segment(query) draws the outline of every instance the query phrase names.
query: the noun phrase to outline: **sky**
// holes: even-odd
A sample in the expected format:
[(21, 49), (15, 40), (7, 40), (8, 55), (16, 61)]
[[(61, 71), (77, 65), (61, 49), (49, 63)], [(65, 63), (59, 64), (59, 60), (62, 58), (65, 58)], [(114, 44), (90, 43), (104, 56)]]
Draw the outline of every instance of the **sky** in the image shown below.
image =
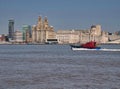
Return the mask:
[(53, 26), (55, 31), (59, 30), (74, 29), (90, 29), (91, 25), (97, 25), (97, 24), (101, 25), (103, 31), (112, 32), (119, 31), (120, 29), (120, 0), (0, 0), (0, 34), (7, 34), (8, 32), (8, 20), (13, 19), (14, 19), (15, 23), (15, 30), (21, 30), (23, 25), (25, 24), (28, 25), (35, 25), (37, 24), (38, 16), (42, 16), (43, 20), (45, 16), (47, 16), (49, 23), (49, 25)]

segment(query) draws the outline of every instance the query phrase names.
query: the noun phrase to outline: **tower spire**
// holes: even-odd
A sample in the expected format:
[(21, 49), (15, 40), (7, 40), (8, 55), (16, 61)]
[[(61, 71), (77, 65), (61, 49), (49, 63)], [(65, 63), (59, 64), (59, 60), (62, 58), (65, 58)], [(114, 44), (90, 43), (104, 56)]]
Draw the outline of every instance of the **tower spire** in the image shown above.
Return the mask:
[(49, 26), (47, 17), (46, 15), (44, 19), (43, 28), (44, 30), (48, 30)]
[(40, 15), (38, 18), (37, 26), (37, 30), (41, 30), (42, 28), (42, 19)]

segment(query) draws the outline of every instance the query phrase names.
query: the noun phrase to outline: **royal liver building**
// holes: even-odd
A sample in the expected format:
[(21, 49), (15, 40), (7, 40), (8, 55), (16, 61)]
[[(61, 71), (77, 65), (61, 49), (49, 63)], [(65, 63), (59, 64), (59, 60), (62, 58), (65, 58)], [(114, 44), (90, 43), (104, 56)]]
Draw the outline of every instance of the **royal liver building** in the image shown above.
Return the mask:
[(48, 20), (46, 16), (42, 22), (42, 19), (40, 15), (38, 18), (38, 21), (36, 26), (35, 24), (32, 28), (32, 41), (36, 43), (46, 43), (47, 41), (47, 40), (51, 39), (55, 39), (55, 33), (53, 27), (54, 26), (49, 26)]

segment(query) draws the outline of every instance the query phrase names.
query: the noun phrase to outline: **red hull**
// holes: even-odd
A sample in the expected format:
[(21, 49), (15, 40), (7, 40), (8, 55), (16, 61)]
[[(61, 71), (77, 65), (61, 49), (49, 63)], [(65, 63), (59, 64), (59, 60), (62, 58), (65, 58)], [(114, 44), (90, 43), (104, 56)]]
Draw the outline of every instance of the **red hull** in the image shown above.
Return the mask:
[(81, 47), (86, 48), (90, 48), (91, 49), (96, 48), (96, 42), (92, 41), (91, 41), (89, 42), (88, 42), (84, 44), (81, 45)]

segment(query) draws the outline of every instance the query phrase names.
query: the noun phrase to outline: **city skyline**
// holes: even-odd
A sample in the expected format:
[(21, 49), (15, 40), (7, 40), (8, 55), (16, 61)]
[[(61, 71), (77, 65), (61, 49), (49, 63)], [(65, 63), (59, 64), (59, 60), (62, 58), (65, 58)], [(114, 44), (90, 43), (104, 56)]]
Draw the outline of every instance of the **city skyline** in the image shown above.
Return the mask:
[(65, 0), (42, 0), (10, 0), (12, 1), (6, 0), (0, 0), (0, 13), (1, 11), (0, 18), (0, 34), (8, 34), (8, 19), (9, 21), (12, 17), (14, 19), (15, 23), (15, 30), (19, 29), (20, 30), (21, 30), (23, 25), (25, 24), (29, 25), (33, 25), (37, 23), (36, 20), (37, 19), (39, 15), (43, 17), (47, 16), (50, 24), (51, 26), (52, 24), (55, 30), (56, 31), (60, 29), (89, 29), (91, 25), (94, 25), (99, 24), (102, 26), (102, 30), (109, 31), (107, 32), (112, 32), (119, 31), (120, 29), (120, 4), (119, 6), (120, 0), (90, 0), (92, 1), (84, 0), (69, 0), (71, 1)]

